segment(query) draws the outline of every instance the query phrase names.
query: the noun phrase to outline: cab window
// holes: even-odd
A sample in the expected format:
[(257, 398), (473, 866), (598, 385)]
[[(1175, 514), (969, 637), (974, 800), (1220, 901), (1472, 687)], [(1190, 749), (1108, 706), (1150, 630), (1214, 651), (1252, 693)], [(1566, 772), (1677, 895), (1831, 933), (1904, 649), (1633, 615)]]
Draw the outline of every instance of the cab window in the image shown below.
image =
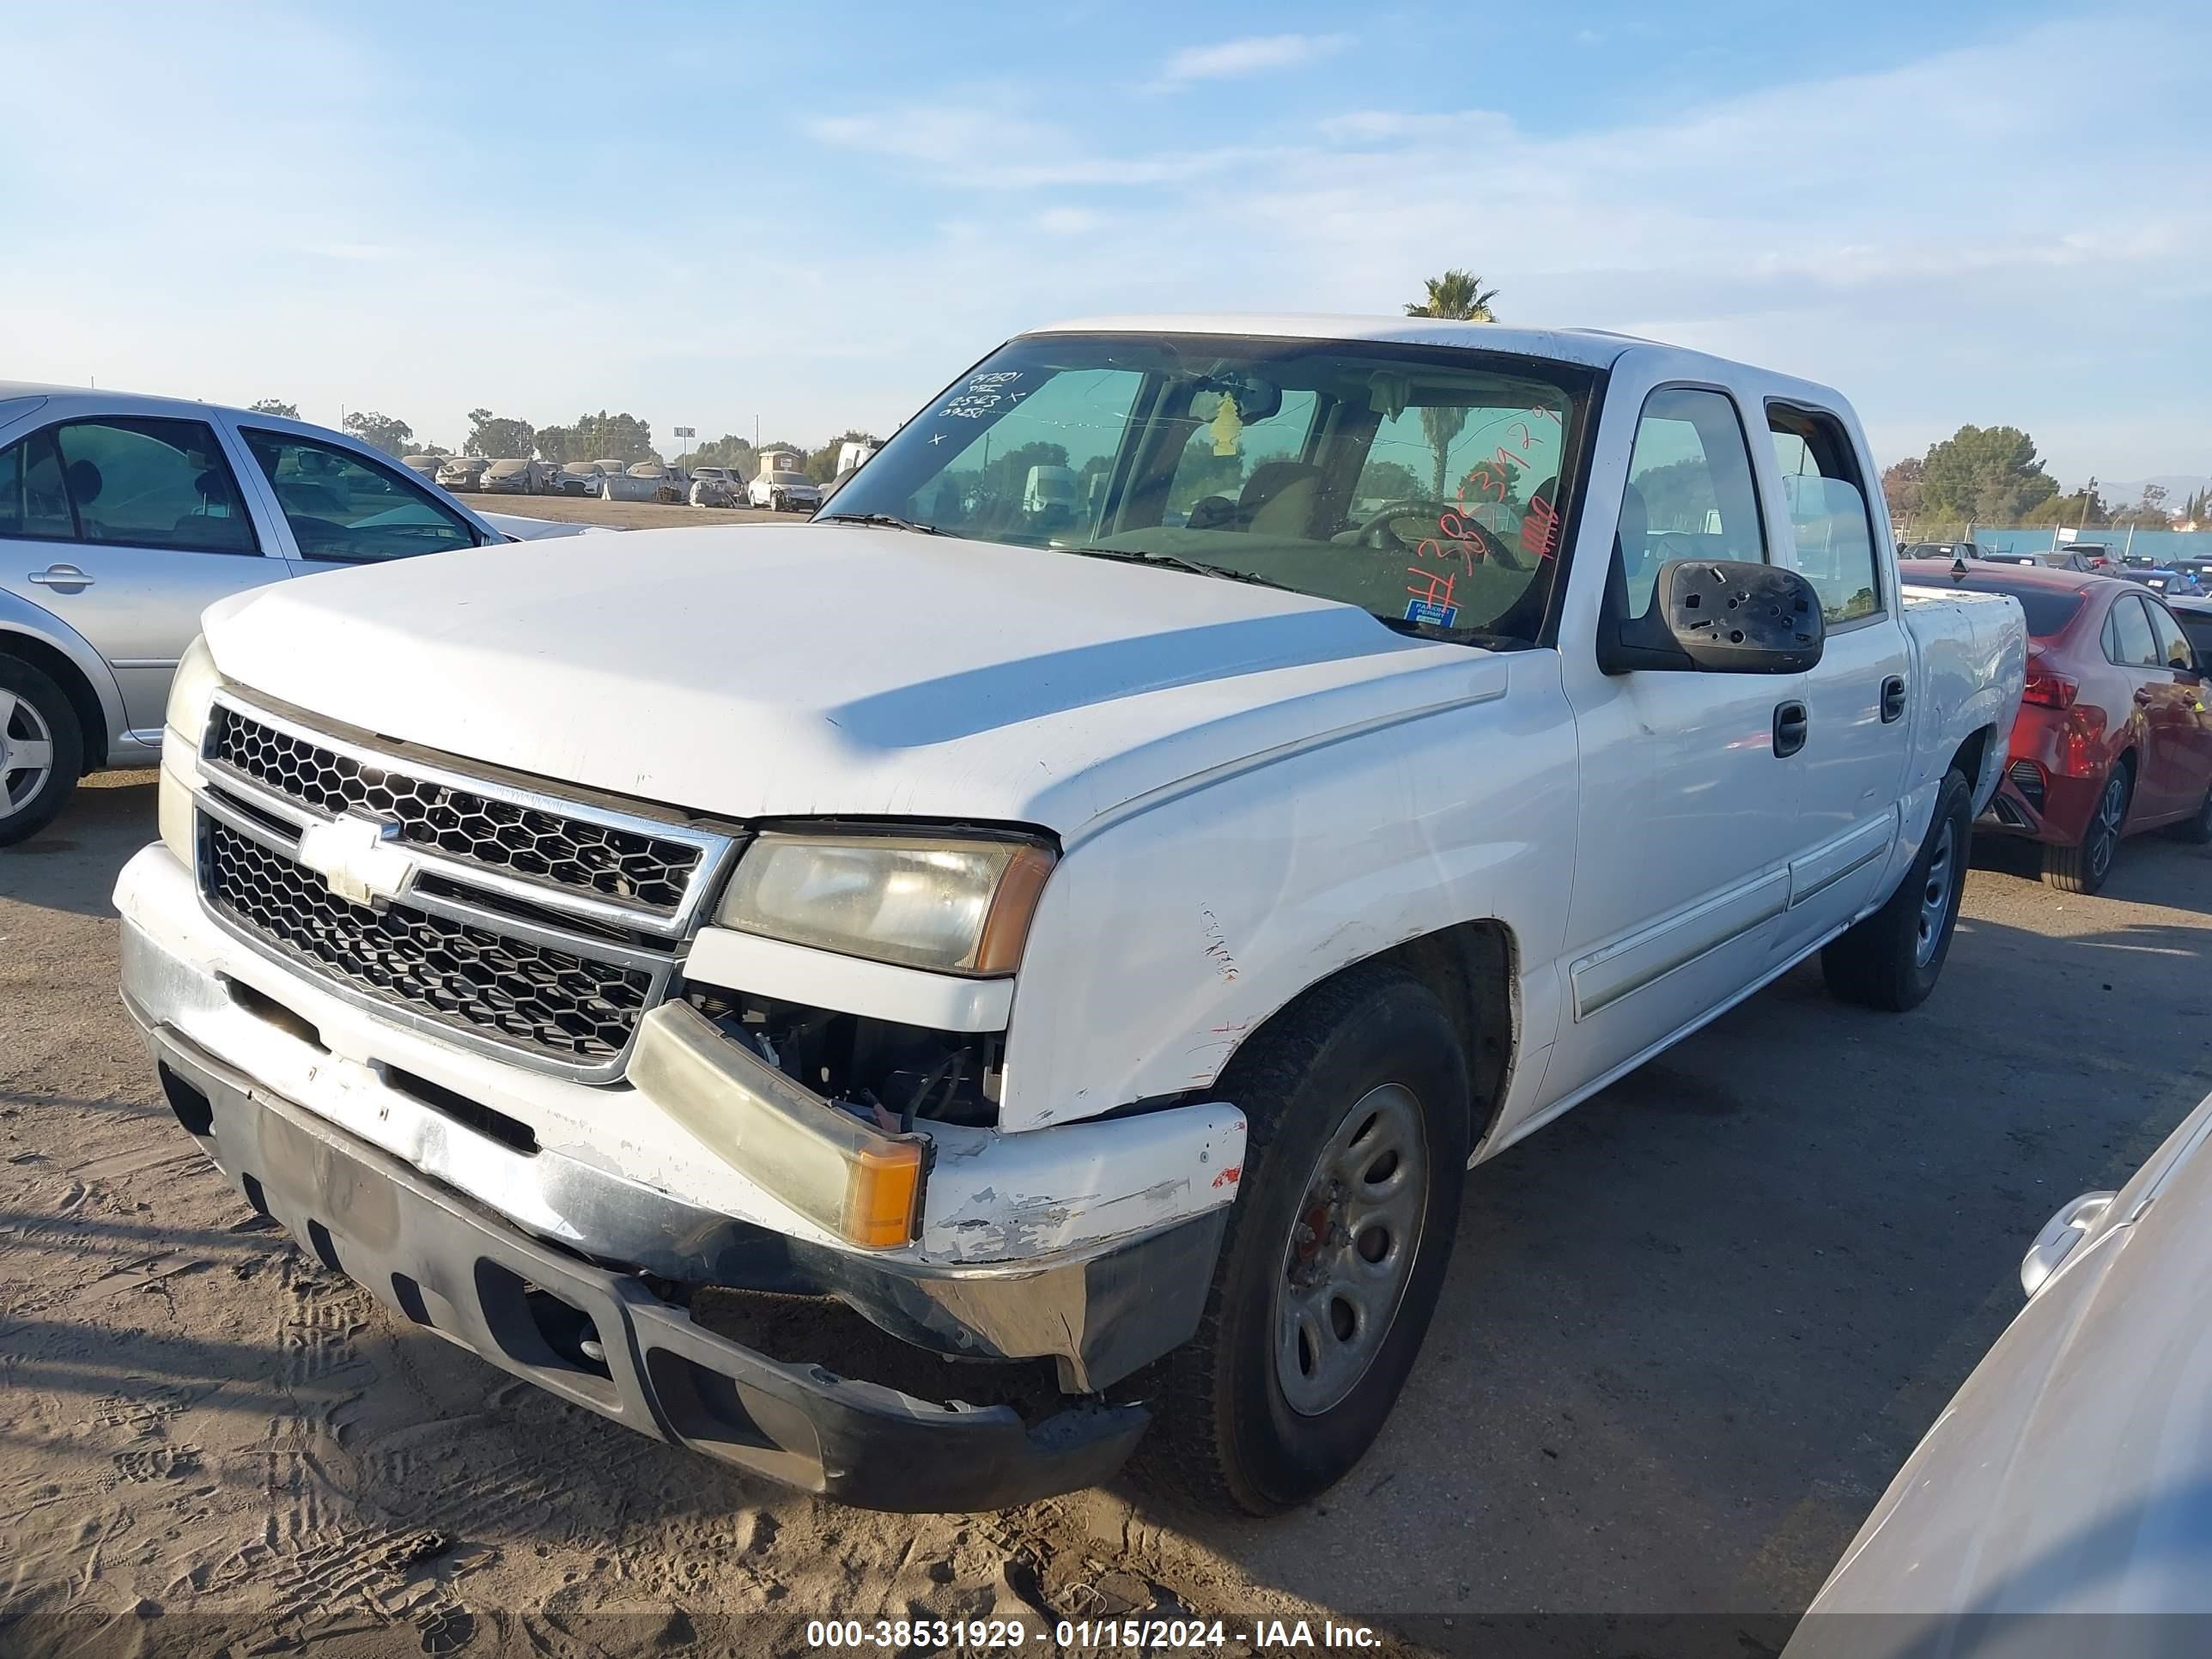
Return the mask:
[(1769, 404), (1770, 429), (1796, 545), (1798, 568), (1820, 595), (1826, 624), (1832, 629), (1873, 616), (1881, 610), (1870, 510), (1851, 446), (1839, 422), (1824, 413), (1779, 404)]
[(275, 492), (303, 559), (368, 563), (477, 545), (474, 527), (395, 471), (346, 450), (289, 434), (251, 428), (244, 434), (250, 451)]
[(2105, 634), (2107, 658), (2117, 665), (2142, 667), (2159, 667), (2164, 665), (2143, 605), (2137, 596), (2130, 592), (2116, 599), (2107, 622)]
[(2190, 641), (2172, 616), (2160, 604), (2138, 597), (2138, 602), (2144, 605), (2148, 614), (2154, 640), (2157, 658), (2163, 665), (2172, 670), (2194, 672), (2197, 665)]
[(1650, 611), (1660, 568), (1667, 563), (1685, 559), (1766, 562), (1767, 551), (1746, 437), (1735, 404), (1726, 394), (1705, 389), (1675, 387), (1656, 390), (1648, 398), (1639, 417), (1616, 538), (1614, 558), (1626, 589), (1626, 617), (1641, 617)]
[(259, 548), (230, 467), (211, 428), (200, 422), (120, 416), (105, 420), (68, 422), (31, 436), (0, 458), (0, 533), (186, 552), (257, 555)]

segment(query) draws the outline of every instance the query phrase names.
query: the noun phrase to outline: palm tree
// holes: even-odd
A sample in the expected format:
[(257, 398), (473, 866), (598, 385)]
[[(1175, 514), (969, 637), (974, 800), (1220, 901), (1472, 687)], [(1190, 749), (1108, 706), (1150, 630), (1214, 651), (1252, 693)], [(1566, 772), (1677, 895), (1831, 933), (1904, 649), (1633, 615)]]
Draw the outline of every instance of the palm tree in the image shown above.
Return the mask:
[[(1484, 322), (1495, 321), (1490, 305), (1498, 290), (1484, 289), (1478, 275), (1454, 268), (1437, 278), (1425, 279), (1426, 301), (1404, 307), (1407, 316)], [(1419, 410), (1423, 429), (1434, 453), (1433, 499), (1444, 500), (1449, 448), (1466, 425), (1470, 411), (1464, 408), (1425, 405)]]
[(1479, 276), (1455, 268), (1446, 271), (1441, 278), (1425, 279), (1426, 298), (1423, 303), (1406, 305), (1405, 312), (1407, 316), (1484, 322), (1495, 322), (1490, 302), (1497, 297), (1497, 289), (1483, 289)]

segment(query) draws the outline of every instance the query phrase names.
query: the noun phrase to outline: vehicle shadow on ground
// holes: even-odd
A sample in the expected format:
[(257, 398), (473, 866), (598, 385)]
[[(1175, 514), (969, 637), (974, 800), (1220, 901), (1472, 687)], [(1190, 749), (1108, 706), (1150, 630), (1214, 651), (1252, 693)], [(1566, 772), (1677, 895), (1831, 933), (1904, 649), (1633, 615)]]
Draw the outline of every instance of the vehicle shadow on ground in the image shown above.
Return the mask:
[(0, 849), (0, 896), (38, 908), (88, 916), (113, 915), (112, 896), (117, 874), (133, 853), (157, 837), (155, 787), (152, 773), (119, 773), (94, 777), (82, 784), (58, 818), (43, 831), (14, 846)]
[[(2129, 836), (2123, 841), (2105, 887), (2095, 896), (2062, 896), (2089, 904), (2102, 899), (2156, 905), (2212, 915), (2212, 885), (2190, 875), (2192, 867), (2212, 860), (2205, 848), (2190, 845), (2160, 830)], [(2041, 884), (2042, 845), (2014, 836), (1983, 834), (1973, 838), (1971, 862), (1972, 870), (2013, 876), (2027, 882)]]
[[(1903, 1459), (2016, 1309), (2019, 1255), (2051, 1212), (2079, 1191), (2117, 1185), (2212, 1085), (2212, 1024), (2200, 1018), (2193, 979), (2204, 935), (2178, 927), (2127, 925), (2069, 939), (1974, 918), (1961, 924), (1942, 985), (1921, 1011), (1898, 1018), (1836, 1004), (1810, 963), (1547, 1129), (1470, 1173), (1455, 1258), (1420, 1363), (1376, 1447), (1346, 1482), (1312, 1507), (1269, 1522), (1225, 1521), (1162, 1507), (1126, 1481), (1091, 1523), (1111, 1524), (1113, 1503), (1233, 1559), (1250, 1576), (1353, 1617), (1434, 1632), (1440, 1615), (1717, 1613), (1796, 1616)], [(1561, 1626), (1561, 1652), (1590, 1633)], [(2182, 870), (2202, 901), (2204, 866)]]

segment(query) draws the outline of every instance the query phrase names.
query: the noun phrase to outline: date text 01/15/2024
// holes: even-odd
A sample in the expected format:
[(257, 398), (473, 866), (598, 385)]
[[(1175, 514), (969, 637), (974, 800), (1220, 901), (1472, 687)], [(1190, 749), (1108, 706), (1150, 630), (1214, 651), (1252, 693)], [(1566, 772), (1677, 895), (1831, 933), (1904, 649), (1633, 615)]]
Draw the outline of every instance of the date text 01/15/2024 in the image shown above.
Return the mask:
[(1030, 1626), (1022, 1620), (833, 1620), (808, 1621), (805, 1636), (809, 1648), (904, 1650), (915, 1647), (1021, 1648), (1031, 1640), (1049, 1641), (1060, 1649), (1126, 1648), (1140, 1650), (1172, 1650), (1218, 1648), (1233, 1640), (1265, 1650), (1317, 1648), (1370, 1649), (1380, 1646), (1380, 1639), (1370, 1626), (1322, 1621), (1317, 1629), (1307, 1620), (1260, 1620), (1249, 1628), (1231, 1629), (1220, 1620), (1116, 1619), (1058, 1620), (1053, 1627)]

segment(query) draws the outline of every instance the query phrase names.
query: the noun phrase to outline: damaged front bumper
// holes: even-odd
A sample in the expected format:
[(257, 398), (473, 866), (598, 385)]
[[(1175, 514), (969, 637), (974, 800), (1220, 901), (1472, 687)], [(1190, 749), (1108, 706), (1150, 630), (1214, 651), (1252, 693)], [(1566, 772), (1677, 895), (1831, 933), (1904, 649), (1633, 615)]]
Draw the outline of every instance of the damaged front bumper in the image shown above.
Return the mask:
[[(878, 1251), (842, 1245), (729, 1161), (710, 1158), (644, 1091), (623, 1084), (588, 1087), (532, 1075), (382, 1021), (233, 942), (206, 917), (185, 870), (158, 845), (135, 859), (118, 885), (123, 990), (183, 1121), (244, 1195), (393, 1306), (505, 1367), (617, 1419), (808, 1488), (872, 1506), (911, 1510), (994, 1506), (1096, 1482), (1125, 1458), (1146, 1420), (1141, 1406), (1105, 1407), (1097, 1397), (1195, 1333), (1234, 1190), (1244, 1124), (1231, 1107), (1200, 1107), (1012, 1134), (936, 1124), (924, 1227), (911, 1244)], [(748, 1326), (718, 1335), (703, 1294), (729, 1291), (833, 1297), (893, 1338), (881, 1367), (851, 1364), (846, 1344), (782, 1343), (771, 1358)], [(932, 1403), (992, 1385), (930, 1358), (1055, 1364), (1016, 1413)], [(605, 1376), (514, 1322), (552, 1297), (554, 1323), (590, 1321)], [(834, 1351), (840, 1368), (921, 1378), (903, 1393), (805, 1363)], [(1170, 1194), (1146, 1183), (1170, 1154), (1194, 1170)]]
[(258, 1091), (251, 1082), (158, 1027), (149, 1035), (172, 1109), (250, 1204), (281, 1222), (332, 1270), (348, 1274), (409, 1321), (429, 1328), (503, 1369), (623, 1425), (797, 1487), (866, 1507), (906, 1511), (995, 1509), (1098, 1483), (1125, 1462), (1150, 1419), (1142, 1405), (1077, 1404), (1030, 1428), (1012, 1407), (936, 1404), (816, 1365), (782, 1363), (699, 1327), (685, 1310), (660, 1301), (639, 1277), (599, 1267), (528, 1237), (300, 1108)]

